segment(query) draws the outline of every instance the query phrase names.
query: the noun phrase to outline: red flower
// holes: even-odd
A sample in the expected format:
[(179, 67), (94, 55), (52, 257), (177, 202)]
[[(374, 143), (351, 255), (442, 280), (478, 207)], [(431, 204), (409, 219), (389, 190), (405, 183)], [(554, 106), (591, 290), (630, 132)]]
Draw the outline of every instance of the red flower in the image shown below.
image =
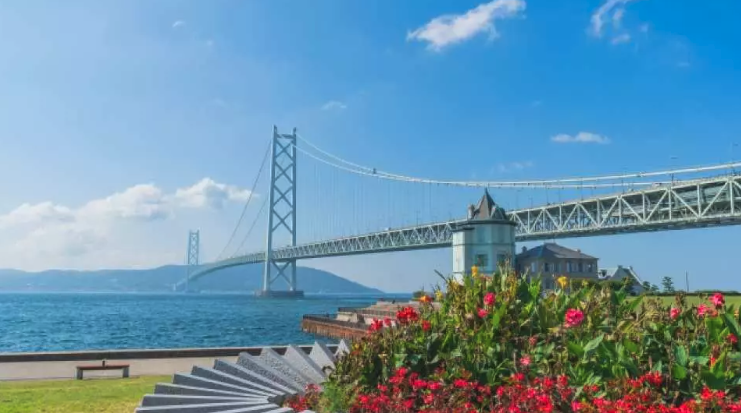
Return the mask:
[(571, 405), (571, 409), (576, 412), (582, 409), (582, 403), (578, 401), (572, 401)]
[(680, 309), (676, 308), (671, 308), (670, 311), (670, 317), (672, 320), (676, 319), (679, 315), (681, 311)]
[(526, 367), (530, 365), (531, 361), (530, 357), (527, 354), (520, 359), (520, 364), (521, 364)]
[(484, 318), (488, 315), (488, 311), (485, 309), (479, 308), (478, 311), (478, 315), (480, 318)]
[(724, 297), (720, 292), (713, 294), (710, 299), (713, 304), (714, 304), (716, 308), (721, 308), (725, 303)]
[(431, 323), (427, 320), (423, 320), (421, 323), (421, 324), (423, 331), (429, 331), (431, 327)]
[(383, 321), (377, 319), (373, 319), (373, 320), (369, 327), (369, 332), (371, 333), (382, 329), (383, 327)]
[(392, 326), (392, 320), (388, 317), (384, 317), (383, 324), (388, 327)]
[(427, 387), (427, 383), (424, 380), (418, 379), (412, 381), (412, 386), (415, 391), (418, 390), (423, 389)]
[(488, 292), (484, 297), (484, 303), (485, 305), (490, 307), (494, 305), (495, 301), (495, 294), (491, 292)]
[(397, 369), (395, 373), (395, 376), (400, 377), (405, 377), (408, 372), (408, 369), (404, 367), (401, 367)]
[(711, 355), (710, 358), (710, 366), (712, 367), (717, 361), (716, 357), (715, 357)]
[(417, 321), (419, 317), (419, 315), (416, 310), (412, 307), (404, 307), (398, 311), (396, 316), (397, 320), (400, 324), (404, 324), (412, 322)]
[(441, 388), (441, 384), (438, 382), (429, 382), (428, 385), (429, 390), (433, 391), (437, 390)]
[(728, 342), (732, 345), (734, 345), (738, 343), (738, 338), (734, 335), (735, 334), (729, 333), (726, 338), (727, 342)]
[(455, 388), (465, 388), (468, 386), (468, 382), (466, 380), (462, 379), (456, 379), (453, 384)]
[(565, 326), (568, 328), (576, 327), (583, 323), (584, 315), (582, 311), (578, 309), (567, 309), (565, 316)]
[(709, 309), (705, 304), (700, 304), (697, 309), (697, 312), (698, 316), (703, 317), (708, 313)]

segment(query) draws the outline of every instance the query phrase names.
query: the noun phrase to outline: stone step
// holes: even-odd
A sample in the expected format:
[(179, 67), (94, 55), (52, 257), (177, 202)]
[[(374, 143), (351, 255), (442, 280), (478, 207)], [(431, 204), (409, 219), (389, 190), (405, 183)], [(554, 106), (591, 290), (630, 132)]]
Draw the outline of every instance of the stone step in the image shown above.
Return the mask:
[(277, 391), (285, 395), (293, 395), (298, 394), (296, 390), (272, 380), (269, 378), (259, 374), (255, 373), (240, 365), (221, 360), (215, 360), (214, 369), (228, 374), (234, 376), (241, 378)]
[(251, 389), (253, 393), (260, 394), (266, 397), (273, 396), (281, 394), (281, 392), (241, 378), (232, 375), (224, 372), (213, 369), (197, 366), (193, 366), (191, 374), (194, 376), (201, 377), (216, 381), (250, 389)]
[(329, 350), (325, 344), (319, 342), (315, 342), (310, 352), (309, 356), (315, 363), (317, 365), (321, 367), (324, 374), (327, 375), (327, 368), (334, 370), (335, 366), (336, 359), (333, 353)]
[(291, 364), (289, 360), (280, 355), (271, 348), (266, 347), (262, 349), (259, 357), (263, 362), (281, 373), (303, 389), (304, 389), (310, 384), (316, 384), (313, 380), (303, 374), (301, 371)]
[(238, 392), (245, 396), (252, 397), (264, 397), (264, 395), (260, 393), (254, 393), (251, 389), (227, 383), (225, 383), (211, 379), (187, 374), (176, 373), (173, 378), (173, 383), (183, 385), (195, 387), (199, 387), (211, 389)]
[(260, 375), (280, 384), (291, 388), (301, 394), (303, 394), (305, 387), (286, 376), (282, 373), (274, 369), (257, 356), (252, 356), (251, 354), (242, 352), (238, 357), (237, 364), (254, 373)]
[(303, 350), (293, 345), (289, 345), (286, 349), (286, 351), (283, 357), (289, 364), (299, 371), (305, 376), (317, 384), (324, 382), (326, 377), (321, 368)]
[(235, 402), (246, 403), (250, 405), (260, 405), (269, 404), (267, 398), (221, 397), (206, 396), (178, 395), (151, 394), (145, 395), (141, 403), (141, 407), (160, 406), (191, 405), (198, 404), (231, 403)]
[(245, 397), (243, 393), (232, 391), (219, 390), (175, 384), (165, 383), (159, 383), (155, 385), (155, 394), (187, 395), (202, 396), (227, 397)]
[(164, 406), (138, 407), (134, 413), (266, 413), (291, 412), (292, 409), (285, 410), (285, 409), (273, 404), (268, 404), (256, 406), (238, 402), (232, 402), (228, 403), (220, 403), (200, 404), (186, 405)]

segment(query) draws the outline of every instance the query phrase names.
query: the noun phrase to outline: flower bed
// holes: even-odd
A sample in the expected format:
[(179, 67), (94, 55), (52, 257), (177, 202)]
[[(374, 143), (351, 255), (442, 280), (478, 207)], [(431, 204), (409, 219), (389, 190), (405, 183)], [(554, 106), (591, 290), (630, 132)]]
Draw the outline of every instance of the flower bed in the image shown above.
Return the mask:
[(353, 344), (351, 353), (341, 360), (320, 394), (315, 390), (294, 402), (314, 401), (303, 405), (320, 411), (383, 412), (475, 412), (741, 412), (741, 354), (738, 347), (739, 317), (733, 306), (726, 306), (723, 294), (715, 294), (698, 307), (688, 305), (682, 296), (677, 296), (673, 305), (668, 309), (658, 300), (644, 297), (632, 298), (623, 290), (593, 286), (563, 289), (566, 283), (562, 280), (560, 290), (544, 293), (538, 280), (530, 282), (512, 274), (479, 275), (475, 270), (460, 283), (447, 279), (447, 295), (436, 292), (439, 309), (433, 309), (431, 296), (422, 297), (420, 312), (411, 307), (403, 308), (394, 319), (374, 320), (367, 337)]

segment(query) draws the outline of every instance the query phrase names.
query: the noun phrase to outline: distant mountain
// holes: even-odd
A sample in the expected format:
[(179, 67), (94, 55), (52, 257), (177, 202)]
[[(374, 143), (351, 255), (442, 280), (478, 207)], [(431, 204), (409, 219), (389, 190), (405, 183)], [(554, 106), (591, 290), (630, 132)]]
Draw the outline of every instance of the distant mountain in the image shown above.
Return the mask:
[[(140, 270), (103, 270), (93, 271), (51, 270), (33, 273), (16, 270), (0, 270), (0, 291), (92, 292), (170, 292), (174, 284), (183, 279), (186, 273), (186, 267), (170, 265), (152, 269)], [(261, 288), (263, 265), (248, 265), (246, 266), (227, 268), (208, 275), (190, 284), (191, 290), (219, 292), (251, 292)], [(328, 272), (306, 267), (297, 267), (298, 288), (308, 293), (379, 294), (380, 290), (370, 288)], [(286, 289), (285, 281), (277, 280), (272, 287), (277, 290)]]

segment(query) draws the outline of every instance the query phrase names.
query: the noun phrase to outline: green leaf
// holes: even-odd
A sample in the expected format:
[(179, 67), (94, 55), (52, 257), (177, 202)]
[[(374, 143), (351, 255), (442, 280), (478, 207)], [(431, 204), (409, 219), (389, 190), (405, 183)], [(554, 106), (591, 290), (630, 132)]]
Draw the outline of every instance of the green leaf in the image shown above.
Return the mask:
[(678, 364), (674, 364), (672, 367), (671, 372), (673, 378), (677, 380), (682, 380), (687, 377), (687, 373), (688, 373), (686, 368)]
[(661, 372), (663, 371), (663, 364), (661, 360), (660, 360), (652, 366), (652, 371), (656, 371)]
[(644, 296), (642, 295), (641, 295), (630, 301), (629, 302), (628, 306), (626, 307), (625, 311), (629, 313), (632, 313), (643, 300)]
[(638, 344), (626, 338), (626, 339), (623, 340), (623, 344), (624, 346), (629, 352), (634, 354), (638, 352), (639, 349)]
[(711, 366), (711, 372), (717, 376), (723, 377), (723, 376), (725, 372), (725, 364), (726, 352), (723, 352), (717, 359), (713, 366)]
[(573, 342), (569, 341), (568, 343), (567, 341), (567, 347), (570, 353), (574, 354), (576, 356), (581, 358), (584, 354), (584, 348), (581, 346)]
[(597, 348), (604, 338), (604, 334), (602, 334), (588, 342), (584, 347), (584, 352), (588, 355)]
[(673, 351), (674, 349), (674, 355), (676, 363), (681, 366), (686, 367), (688, 363), (688, 354), (687, 349), (683, 346), (674, 346)]
[(725, 386), (725, 380), (721, 377), (717, 376), (705, 368), (701, 373), (701, 377), (704, 383), (710, 388), (716, 390), (722, 390)]
[(739, 326), (738, 322), (731, 315), (727, 313), (724, 313), (720, 316), (722, 316), (724, 321), (726, 325), (729, 329), (731, 333), (735, 335), (737, 338), (741, 338), (741, 326)]

